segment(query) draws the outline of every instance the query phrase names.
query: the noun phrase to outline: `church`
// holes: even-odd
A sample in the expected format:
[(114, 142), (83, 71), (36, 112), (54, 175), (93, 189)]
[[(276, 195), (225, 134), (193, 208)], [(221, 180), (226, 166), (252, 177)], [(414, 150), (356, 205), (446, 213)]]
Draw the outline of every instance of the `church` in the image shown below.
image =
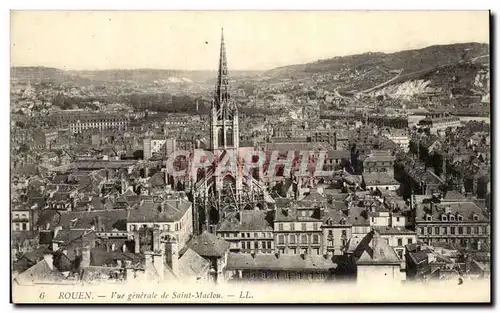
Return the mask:
[[(230, 92), (228, 68), (224, 36), (222, 30), (217, 80), (210, 112), (210, 139), (209, 152), (215, 157), (212, 166), (199, 170), (196, 182), (191, 185), (191, 198), (193, 202), (195, 234), (200, 234), (203, 230), (213, 231), (218, 223), (229, 214), (241, 210), (251, 210), (266, 209), (268, 203), (273, 201), (267, 192), (265, 184), (242, 170), (243, 164), (239, 142), (239, 124), (238, 109), (231, 97)], [(227, 165), (231, 165), (236, 170), (227, 170)]]

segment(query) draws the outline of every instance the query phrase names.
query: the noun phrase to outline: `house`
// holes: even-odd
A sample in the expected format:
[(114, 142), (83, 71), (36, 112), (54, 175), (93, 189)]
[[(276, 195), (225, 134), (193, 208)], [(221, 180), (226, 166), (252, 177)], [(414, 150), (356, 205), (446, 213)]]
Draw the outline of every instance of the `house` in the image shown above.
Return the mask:
[(227, 281), (228, 277), (226, 270), (230, 245), (230, 243), (219, 237), (206, 231), (201, 234), (192, 238), (187, 244), (180, 254), (182, 255), (189, 249), (195, 252), (206, 260), (210, 262), (210, 274), (212, 277), (209, 279), (218, 283)]
[(375, 150), (366, 157), (363, 161), (363, 173), (374, 173), (383, 172), (387, 174), (392, 177), (394, 176), (394, 167), (395, 157), (388, 151), (379, 150)]
[(402, 261), (392, 247), (380, 235), (377, 231), (372, 231), (360, 240), (352, 240), (349, 245), (348, 254), (351, 258), (355, 260), (356, 268), (356, 281), (360, 284), (365, 284), (382, 283), (385, 281), (400, 281), (405, 280), (405, 276), (401, 269)]
[(365, 190), (369, 190), (374, 191), (378, 189), (382, 191), (392, 190), (396, 190), (400, 187), (400, 183), (393, 178), (394, 177), (384, 172), (373, 172), (371, 173), (363, 173), (362, 178), (363, 178), (362, 182), (362, 186)]
[(253, 253), (274, 253), (274, 243), (272, 213), (271, 211), (247, 210), (241, 211), (232, 213), (222, 221), (217, 229), (216, 234), (230, 243), (230, 252)]
[(168, 234), (176, 237), (181, 249), (182, 249), (193, 233), (193, 226), (192, 203), (178, 195), (164, 195), (162, 196), (156, 196), (141, 200), (137, 208), (130, 210), (127, 219), (127, 229), (131, 238), (142, 228), (151, 228), (157, 226), (161, 229), (163, 234)]
[(242, 281), (288, 281), (323, 282), (333, 277), (338, 265), (329, 257), (321, 255), (312, 255), (304, 254), (300, 255), (280, 254), (279, 252), (274, 254), (250, 254), (230, 253), (228, 259), (227, 270), (230, 272), (231, 280)]
[(472, 202), (450, 202), (438, 203), (432, 202), (425, 204), (417, 205), (415, 211), (415, 222), (418, 240), (428, 244), (432, 244), (441, 241), (451, 244), (455, 244), (464, 247), (475, 250), (480, 250), (485, 249), (489, 245), (490, 227), (490, 218), (488, 212)]

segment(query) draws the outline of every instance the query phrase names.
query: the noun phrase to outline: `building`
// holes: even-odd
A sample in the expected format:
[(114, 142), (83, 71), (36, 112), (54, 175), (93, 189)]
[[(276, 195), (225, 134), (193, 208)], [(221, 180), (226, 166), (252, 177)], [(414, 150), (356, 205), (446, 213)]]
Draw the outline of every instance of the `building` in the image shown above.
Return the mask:
[(356, 281), (360, 284), (366, 284), (383, 283), (389, 281), (400, 281), (405, 280), (405, 274), (401, 269), (402, 261), (391, 246), (381, 237), (379, 233), (375, 231), (371, 231), (363, 239), (351, 240), (347, 254), (355, 261), (356, 267)]
[(455, 129), (460, 127), (461, 123), (459, 117), (454, 116), (449, 113), (445, 112), (432, 112), (427, 114), (425, 118), (418, 123), (419, 128), (429, 129), (431, 134), (436, 134), (440, 131), (444, 131), (448, 128)]
[(143, 143), (144, 159), (147, 160), (151, 158), (154, 154), (158, 154), (162, 156), (167, 156), (175, 151), (176, 151), (176, 138), (168, 138), (161, 136), (156, 136), (154, 137), (143, 138)]
[(85, 131), (93, 129), (104, 130), (114, 129), (119, 130), (126, 130), (129, 123), (129, 120), (128, 116), (114, 113), (94, 112), (75, 112), (74, 115), (64, 117), (69, 121), (69, 130), (73, 133), (81, 133)]
[(137, 242), (138, 232), (142, 229), (157, 227), (161, 230), (161, 235), (167, 235), (175, 239), (179, 245), (179, 249), (182, 249), (193, 234), (193, 224), (192, 203), (185, 199), (178, 196), (172, 196), (167, 195), (163, 196), (154, 196), (152, 200), (143, 200), (136, 209), (130, 210), (127, 220), (127, 229), (129, 234), (129, 238), (135, 240), (136, 248), (140, 242)]
[[(222, 33), (217, 81), (210, 111), (210, 141), (208, 147), (215, 160), (206, 169), (199, 169), (196, 179), (191, 185), (191, 191), (194, 201), (195, 234), (199, 234), (205, 229), (215, 230), (217, 224), (225, 217), (248, 206), (253, 208), (259, 203), (265, 203), (266, 186), (260, 181), (243, 171), (243, 164), (238, 154), (240, 145), (239, 140), (239, 126), (238, 109), (229, 92), (229, 81), (224, 37)], [(224, 170), (228, 165), (232, 166), (230, 170)]]
[(322, 255), (322, 246), (323, 232), (322, 227), (326, 203), (324, 199), (318, 199), (317, 194), (311, 193), (302, 200), (292, 202), (282, 207), (278, 207), (275, 212), (274, 225), (275, 252), (282, 254), (303, 254)]
[(396, 190), (400, 187), (400, 183), (387, 173), (385, 172), (372, 172), (368, 173), (363, 173), (362, 178), (362, 187), (366, 190), (374, 191), (378, 189), (382, 191), (392, 191)]
[(477, 250), (481, 250), (485, 249), (489, 246), (490, 234), (490, 218), (488, 212), (484, 209), (482, 209), (472, 202), (450, 202), (446, 203), (432, 202), (427, 204), (420, 204), (416, 206), (415, 213), (415, 224), (418, 240), (428, 244), (433, 244), (439, 242), (444, 242), (466, 248)]
[(32, 226), (33, 220), (32, 211), (29, 207), (17, 205), (11, 208), (11, 215), (12, 231), (19, 232), (24, 232), (31, 231), (33, 227)]
[(384, 172), (388, 174), (389, 176), (394, 177), (394, 167), (395, 157), (388, 151), (372, 151), (363, 161), (363, 173), (373, 173)]
[(378, 232), (383, 239), (394, 249), (400, 259), (403, 260), (406, 253), (406, 246), (417, 242), (417, 237), (416, 232), (412, 230), (405, 227), (397, 226), (392, 227), (374, 227), (374, 230)]
[(305, 254), (299, 255), (283, 255), (279, 253), (273, 254), (248, 254), (230, 253), (228, 259), (227, 269), (234, 281), (288, 281), (323, 282), (333, 277), (338, 265), (333, 261), (331, 257), (320, 255), (309, 255)]
[(408, 152), (409, 148), (410, 138), (407, 133), (406, 130), (392, 129), (390, 131), (384, 134), (385, 137), (398, 145), (404, 152)]
[(248, 210), (244, 210), (239, 212), (235, 212), (223, 220), (217, 230), (217, 235), (230, 243), (230, 252), (253, 253), (274, 253), (274, 241), (273, 230), (272, 211)]

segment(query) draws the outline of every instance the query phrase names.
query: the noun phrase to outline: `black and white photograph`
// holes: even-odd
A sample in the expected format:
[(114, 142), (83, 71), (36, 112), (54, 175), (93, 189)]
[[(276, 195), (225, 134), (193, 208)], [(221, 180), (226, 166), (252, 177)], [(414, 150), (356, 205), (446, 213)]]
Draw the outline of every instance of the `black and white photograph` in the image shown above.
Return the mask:
[(97, 11), (10, 11), (10, 274), (12, 303), (243, 303), (491, 302), (492, 144), (490, 89), (490, 11)]

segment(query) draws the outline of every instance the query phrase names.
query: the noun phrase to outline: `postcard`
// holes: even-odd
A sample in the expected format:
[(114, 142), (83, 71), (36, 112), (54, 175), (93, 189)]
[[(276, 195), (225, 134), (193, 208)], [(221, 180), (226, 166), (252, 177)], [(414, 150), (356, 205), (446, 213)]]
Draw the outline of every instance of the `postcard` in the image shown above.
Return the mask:
[(11, 11), (10, 125), (11, 299), (13, 303), (434, 303), (491, 303), (491, 238), (490, 11)]

